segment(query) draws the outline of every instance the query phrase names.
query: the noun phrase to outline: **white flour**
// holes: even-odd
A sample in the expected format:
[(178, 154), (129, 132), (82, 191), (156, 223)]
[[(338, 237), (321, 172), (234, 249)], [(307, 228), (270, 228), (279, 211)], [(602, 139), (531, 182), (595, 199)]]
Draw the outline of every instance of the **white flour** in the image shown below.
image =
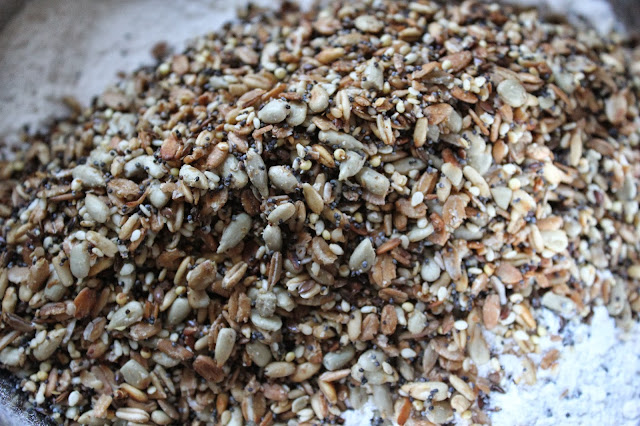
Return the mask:
[[(28, 4), (10, 24), (0, 32), (0, 136), (14, 134), (25, 122), (39, 126), (52, 117), (67, 113), (59, 98), (72, 95), (85, 104), (114, 80), (117, 71), (131, 71), (143, 64), (153, 64), (150, 49), (157, 41), (168, 41), (179, 51), (188, 39), (218, 28), (223, 22), (233, 18), (238, 1), (210, 0), (195, 0), (178, 2), (167, 0), (113, 0), (98, 2), (66, 0), (34, 0)], [(603, 307), (595, 310), (593, 324), (568, 325), (560, 334), (565, 338), (572, 338), (576, 346), (565, 348), (547, 338), (542, 343), (545, 350), (555, 347), (562, 350), (559, 373), (555, 378), (547, 371), (538, 372), (538, 384), (532, 387), (518, 386), (511, 380), (504, 380), (505, 394), (491, 394), (491, 408), (502, 408), (491, 415), (495, 425), (639, 425), (640, 419), (640, 326), (636, 326), (622, 341), (618, 340), (619, 332)], [(602, 31), (609, 31), (616, 22), (604, 0), (545, 0), (551, 9), (557, 12), (571, 8), (586, 16)], [(347, 425), (369, 425), (374, 407), (370, 403), (360, 412), (350, 412), (345, 415)], [(499, 361), (513, 379), (521, 374), (520, 360), (505, 354)], [(557, 319), (548, 312), (541, 320), (557, 333)], [(540, 4), (535, 0), (519, 0), (523, 3)]]
[(178, 3), (171, 1), (136, 1), (119, 0), (103, 1), (36, 0), (27, 4), (2, 32), (0, 39), (0, 135), (13, 133), (26, 123), (39, 124), (53, 116), (58, 117), (66, 115), (66, 110), (60, 100), (64, 96), (73, 96), (86, 105), (109, 84), (113, 82), (118, 71), (129, 72), (144, 64), (154, 64), (150, 51), (155, 42), (170, 40), (172, 45), (182, 48), (186, 39), (207, 33), (235, 15), (234, 3), (226, 1), (188, 1)]
[[(573, 346), (563, 346), (561, 341), (553, 343), (549, 337), (541, 339), (542, 354), (553, 347), (562, 351), (558, 374), (554, 375), (550, 370), (538, 370), (537, 384), (533, 386), (515, 385), (512, 380), (522, 375), (522, 365), (519, 358), (512, 355), (502, 355), (499, 360), (509, 378), (504, 382), (505, 394), (495, 393), (491, 394), (491, 408), (502, 409), (493, 413), (492, 418), (496, 425), (585, 425), (638, 425), (640, 420), (640, 326), (637, 322), (631, 332), (623, 334), (615, 326), (614, 320), (609, 317), (605, 307), (596, 307), (591, 325), (570, 323), (559, 333), (567, 343), (574, 342)], [(551, 334), (558, 334), (558, 318), (547, 310), (540, 321), (548, 326)]]
[[(524, 373), (520, 358), (513, 355), (499, 355), (500, 364), (505, 373), (504, 394), (495, 392), (491, 394), (489, 410), (494, 410), (491, 415), (494, 425), (533, 426), (562, 426), (566, 425), (599, 426), (609, 425), (624, 426), (637, 426), (640, 422), (640, 324), (636, 323), (629, 333), (622, 334), (604, 307), (596, 307), (591, 325), (580, 323), (570, 323), (560, 332), (558, 316), (547, 310), (542, 312), (539, 323), (549, 329), (549, 336), (541, 339), (542, 354), (551, 349), (558, 349), (562, 352), (557, 373), (540, 369), (537, 374), (537, 382), (535, 386), (517, 385), (513, 381)], [(351, 411), (345, 414), (346, 424), (368, 426), (376, 408), (369, 402), (360, 412)], [(494, 335), (490, 342), (494, 351), (499, 352), (503, 346)], [(551, 340), (551, 335), (560, 335), (562, 340), (555, 342)], [(483, 373), (487, 374), (493, 371), (485, 366)], [(539, 362), (540, 357), (532, 356), (533, 361)], [(460, 424), (467, 423), (457, 419)]]

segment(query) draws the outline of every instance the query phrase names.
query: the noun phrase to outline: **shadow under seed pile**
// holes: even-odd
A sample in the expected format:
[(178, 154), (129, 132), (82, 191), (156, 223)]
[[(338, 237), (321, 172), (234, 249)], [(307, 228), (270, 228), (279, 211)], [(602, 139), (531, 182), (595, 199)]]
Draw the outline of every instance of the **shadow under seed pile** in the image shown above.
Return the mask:
[[(543, 305), (567, 318), (588, 315), (593, 304), (603, 304), (625, 325), (640, 311), (639, 211), (638, 52), (563, 24), (542, 23), (534, 12), (474, 3), (440, 5), (433, 2), (379, 1), (365, 3), (337, 2), (305, 14), (286, 4), (279, 13), (250, 9), (221, 33), (200, 38), (183, 54), (138, 71), (102, 94), (90, 107), (44, 134), (25, 139), (28, 146), (17, 160), (0, 163), (1, 285), (0, 364), (22, 378), (19, 388), (57, 423), (103, 424), (118, 421), (163, 424), (338, 424), (345, 409), (361, 407), (372, 394), (380, 421), (406, 424), (447, 423), (455, 414), (481, 424), (489, 421), (483, 407), (492, 390), (500, 390), (500, 373), (480, 378), (477, 367), (492, 361), (483, 330), (514, 338), (518, 355), (536, 351), (535, 309)], [(535, 382), (535, 365), (531, 364), (526, 382)]]

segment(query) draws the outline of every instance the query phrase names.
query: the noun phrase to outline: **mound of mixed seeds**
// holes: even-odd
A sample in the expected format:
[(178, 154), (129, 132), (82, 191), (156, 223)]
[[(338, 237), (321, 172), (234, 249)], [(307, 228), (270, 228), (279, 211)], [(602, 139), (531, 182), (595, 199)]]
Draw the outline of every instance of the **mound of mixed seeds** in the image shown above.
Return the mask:
[[(57, 423), (74, 424), (303, 424), (342, 423), (341, 412), (360, 407), (372, 394), (379, 424), (443, 424), (457, 416), (477, 424), (490, 422), (483, 408), (491, 391), (500, 391), (501, 369), (483, 336), (487, 329), (508, 339), (527, 365), (525, 382), (535, 382), (536, 365), (527, 357), (545, 330), (536, 323), (535, 310), (543, 305), (565, 317), (588, 317), (591, 305), (604, 304), (625, 325), (640, 311), (639, 211), (638, 206), (640, 52), (564, 24), (541, 22), (534, 11), (517, 12), (496, 4), (378, 1), (334, 3), (304, 14), (289, 4), (276, 13), (249, 8), (222, 32), (197, 39), (186, 52), (134, 73), (46, 134), (25, 138), (25, 152), (1, 164), (0, 363), (22, 378), (20, 386), (35, 406)], [(490, 362), (496, 372), (481, 378), (477, 369)], [(543, 356), (544, 368), (552, 367), (558, 353)]]

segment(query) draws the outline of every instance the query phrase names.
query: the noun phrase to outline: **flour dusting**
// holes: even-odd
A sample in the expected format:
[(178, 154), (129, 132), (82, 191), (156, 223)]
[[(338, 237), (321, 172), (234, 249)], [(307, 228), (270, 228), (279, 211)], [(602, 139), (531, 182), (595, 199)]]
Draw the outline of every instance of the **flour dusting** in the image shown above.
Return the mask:
[[(539, 369), (535, 386), (517, 385), (512, 381), (523, 373), (520, 359), (513, 355), (501, 355), (499, 360), (506, 373), (505, 394), (495, 392), (491, 396), (491, 408), (498, 410), (491, 415), (495, 425), (512, 424), (520, 426), (533, 425), (600, 425), (611, 424), (632, 426), (640, 422), (640, 335), (640, 326), (636, 323), (630, 332), (625, 333), (616, 328), (614, 320), (608, 316), (606, 308), (597, 306), (590, 325), (581, 323), (569, 323), (562, 331), (558, 330), (559, 322), (555, 315), (546, 310), (540, 321), (549, 328), (549, 335), (541, 339), (542, 354), (549, 350), (556, 349), (563, 351), (557, 369)], [(554, 335), (562, 337), (555, 342), (550, 337)]]
[[(514, 383), (524, 373), (521, 358), (510, 353), (498, 356), (499, 363), (505, 374), (502, 386), (506, 393), (492, 392), (489, 408), (494, 425), (535, 426), (581, 425), (588, 426), (610, 425), (633, 426), (640, 424), (640, 326), (637, 322), (629, 332), (621, 332), (604, 307), (596, 307), (590, 324), (571, 322), (562, 328), (559, 318), (549, 310), (541, 311), (537, 321), (546, 328), (550, 334), (540, 339), (541, 355), (529, 355), (537, 365), (547, 351), (557, 349), (562, 352), (556, 368), (537, 370), (537, 383), (532, 386)], [(346, 426), (368, 426), (375, 415), (375, 407), (370, 401), (359, 411), (350, 411), (344, 414)], [(502, 341), (489, 331), (485, 336), (492, 346), (493, 351), (498, 353), (510, 342)], [(479, 370), (484, 376), (493, 371), (488, 364)], [(469, 424), (457, 416), (456, 423), (463, 425)]]

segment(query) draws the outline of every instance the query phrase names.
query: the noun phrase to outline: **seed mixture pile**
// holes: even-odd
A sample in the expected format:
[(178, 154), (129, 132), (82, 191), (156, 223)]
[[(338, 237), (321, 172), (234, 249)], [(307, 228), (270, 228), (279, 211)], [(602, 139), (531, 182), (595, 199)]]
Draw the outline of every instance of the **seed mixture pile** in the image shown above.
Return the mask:
[[(189, 50), (134, 73), (45, 134), (25, 138), (26, 151), (0, 165), (0, 295), (1, 299), (0, 364), (22, 378), (21, 388), (37, 408), (57, 423), (204, 424), (245, 425), (342, 423), (341, 413), (374, 398), (379, 424), (440, 425), (458, 417), (481, 425), (490, 422), (483, 409), (491, 392), (500, 392), (500, 367), (482, 335), (489, 330), (516, 343), (508, 349), (523, 357), (525, 383), (535, 383), (536, 366), (528, 357), (546, 331), (536, 323), (534, 311), (542, 305), (567, 318), (588, 316), (592, 305), (604, 305), (625, 326), (640, 312), (640, 217), (636, 179), (640, 174), (639, 119), (640, 52), (564, 24), (541, 22), (534, 11), (517, 12), (503, 6), (469, 3), (377, 1), (333, 3), (304, 14), (289, 4), (276, 13), (250, 8), (222, 32), (197, 39)], [(558, 351), (544, 355), (541, 367), (553, 367)], [(493, 364), (498, 371), (482, 378), (478, 368)]]

